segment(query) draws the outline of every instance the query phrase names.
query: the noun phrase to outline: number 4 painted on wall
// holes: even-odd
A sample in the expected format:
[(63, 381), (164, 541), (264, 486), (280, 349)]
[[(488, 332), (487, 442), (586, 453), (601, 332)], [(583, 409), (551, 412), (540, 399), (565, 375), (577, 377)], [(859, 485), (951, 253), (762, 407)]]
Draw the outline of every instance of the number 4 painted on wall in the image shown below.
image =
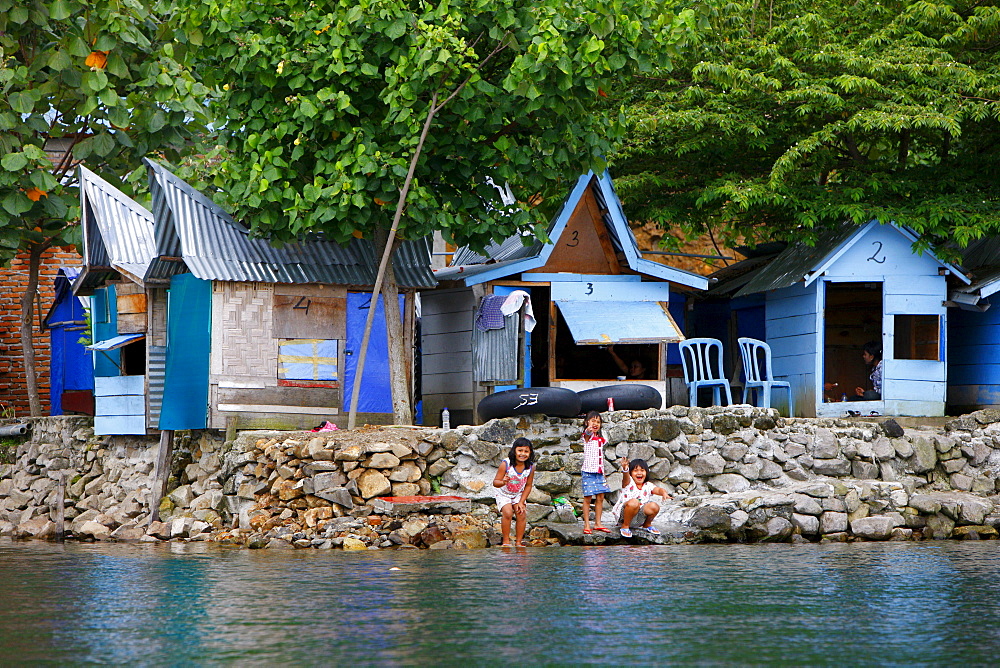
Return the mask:
[(305, 310), (306, 314), (308, 314), (308, 311), (311, 304), (311, 300), (306, 297), (300, 297), (297, 303), (291, 308), (301, 310)]

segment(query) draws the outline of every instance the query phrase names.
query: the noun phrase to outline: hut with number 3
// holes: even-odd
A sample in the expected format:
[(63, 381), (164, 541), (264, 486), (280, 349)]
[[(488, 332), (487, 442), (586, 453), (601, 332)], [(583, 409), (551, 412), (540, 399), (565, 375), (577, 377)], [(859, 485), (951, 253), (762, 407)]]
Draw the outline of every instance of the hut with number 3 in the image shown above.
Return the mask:
[[(639, 360), (644, 368), (643, 376), (627, 380), (655, 386), (670, 404), (674, 397), (685, 397), (676, 347), (667, 345), (685, 338), (677, 321), (683, 316), (684, 291), (705, 290), (707, 278), (643, 258), (608, 175), (591, 173), (580, 176), (548, 227), (546, 242), (518, 235), (488, 247), (483, 255), (464, 247), (455, 253), (449, 266), (435, 271), (440, 289), (422, 292), (422, 386), (427, 423), (435, 424), (441, 409), (448, 407), (454, 423), (473, 423), (477, 402), (491, 392), (518, 387), (565, 387), (576, 391), (616, 383), (616, 377), (624, 374), (615, 361), (615, 355), (627, 364)], [(526, 321), (528, 301), (514, 301), (507, 310), (518, 306), (518, 314), (498, 317), (491, 311), (499, 301), (530, 297), (531, 317)]]

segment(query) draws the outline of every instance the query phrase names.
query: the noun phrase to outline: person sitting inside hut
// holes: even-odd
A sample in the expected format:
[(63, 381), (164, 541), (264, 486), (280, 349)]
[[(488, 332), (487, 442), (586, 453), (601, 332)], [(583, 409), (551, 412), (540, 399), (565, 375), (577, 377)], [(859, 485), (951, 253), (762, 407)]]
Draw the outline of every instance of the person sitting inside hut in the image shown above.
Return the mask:
[(869, 376), (871, 388), (867, 389), (859, 386), (855, 388), (855, 395), (852, 399), (856, 401), (861, 401), (880, 400), (882, 387), (882, 352), (881, 345), (875, 341), (870, 341), (864, 344), (862, 352), (862, 358), (867, 366), (871, 368)]
[(613, 345), (609, 345), (607, 349), (620, 372), (624, 376), (629, 380), (638, 380), (647, 378), (647, 371), (646, 366), (642, 359), (637, 357), (633, 358), (626, 364), (624, 360), (615, 352)]

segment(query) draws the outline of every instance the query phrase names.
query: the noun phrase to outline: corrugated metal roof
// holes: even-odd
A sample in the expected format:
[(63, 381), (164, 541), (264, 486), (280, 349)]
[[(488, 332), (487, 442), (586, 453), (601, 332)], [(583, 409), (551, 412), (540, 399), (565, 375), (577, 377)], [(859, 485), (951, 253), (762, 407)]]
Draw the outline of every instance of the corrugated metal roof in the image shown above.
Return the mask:
[(518, 353), (520, 324), (522, 320), (521, 314), (518, 312), (504, 318), (504, 327), (500, 329), (481, 330), (474, 325), (472, 333), (472, 347), (475, 367), (475, 382), (489, 382), (505, 381), (516, 382), (519, 376)]
[(962, 262), (962, 267), (969, 271), (972, 281), (970, 285), (958, 286), (952, 290), (950, 299), (955, 300), (955, 293), (975, 295), (980, 299), (985, 299), (1000, 291), (1000, 236), (989, 236), (975, 240), (961, 250)]
[(141, 281), (153, 257), (155, 247), (153, 235), (153, 217), (151, 213), (113, 186), (82, 165), (77, 167), (80, 187), (82, 227), (84, 235), (84, 266), (74, 285), (74, 292), (86, 294), (116, 272), (123, 273), (133, 280)]
[(735, 296), (742, 296), (791, 286), (800, 281), (829, 255), (862, 228), (850, 221), (845, 221), (838, 226), (820, 231), (815, 246), (811, 247), (802, 242), (792, 244), (774, 258), (771, 262), (756, 273), (743, 288), (738, 291)]
[[(329, 241), (313, 240), (287, 244), (281, 248), (275, 248), (265, 239), (251, 237), (249, 230), (204, 195), (160, 165), (146, 159), (156, 221), (156, 245), (157, 259), (150, 267), (149, 280), (161, 280), (188, 270), (200, 279), (245, 282), (250, 281), (276, 283), (317, 283), (347, 285), (372, 285), (378, 267), (371, 241), (355, 240), (346, 247)], [(393, 256), (393, 266), (398, 284), (403, 287), (434, 287), (436, 281), (430, 269), (430, 246), (428, 238), (403, 243)]]
[[(486, 255), (481, 255), (467, 247), (460, 248), (453, 256), (451, 266), (468, 265), (486, 263), (490, 261), (499, 262), (534, 257), (541, 252), (543, 244), (534, 237), (522, 235), (514, 235), (500, 242), (488, 245), (485, 249)], [(526, 239), (529, 243), (527, 245), (523, 244)]]

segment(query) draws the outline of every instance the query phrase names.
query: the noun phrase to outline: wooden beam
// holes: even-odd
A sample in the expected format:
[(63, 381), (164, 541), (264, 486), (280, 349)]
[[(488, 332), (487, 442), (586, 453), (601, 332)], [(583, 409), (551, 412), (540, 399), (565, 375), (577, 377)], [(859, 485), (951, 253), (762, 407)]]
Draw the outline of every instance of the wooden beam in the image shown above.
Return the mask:
[(166, 489), (170, 471), (174, 430), (161, 430), (160, 439), (155, 466), (154, 483), (153, 488), (150, 493), (150, 524), (155, 521), (159, 521), (159, 508), (161, 500), (166, 494)]

